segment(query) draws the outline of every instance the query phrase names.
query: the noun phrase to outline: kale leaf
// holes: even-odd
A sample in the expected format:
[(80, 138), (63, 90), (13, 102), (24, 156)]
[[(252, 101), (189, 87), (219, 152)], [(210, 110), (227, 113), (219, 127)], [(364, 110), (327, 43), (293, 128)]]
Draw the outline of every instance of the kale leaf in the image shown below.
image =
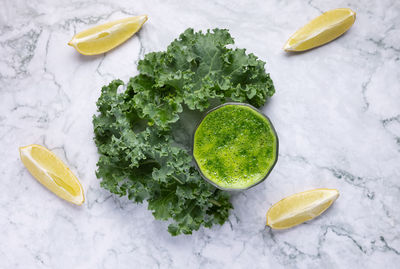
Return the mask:
[(272, 81), (264, 68), (265, 63), (252, 54), (246, 54), (244, 49), (233, 49), (226, 46), (235, 43), (227, 30), (216, 29), (203, 33), (187, 29), (180, 37), (172, 42), (165, 52), (148, 53), (138, 64), (140, 74), (130, 79), (126, 86), (121, 80), (115, 80), (102, 88), (101, 95), (97, 101), (98, 115), (94, 115), (93, 120), (95, 139), (99, 154), (97, 177), (102, 178), (101, 186), (113, 193), (122, 196), (127, 195), (129, 199), (139, 203), (146, 201), (155, 218), (170, 221), (168, 230), (172, 235), (189, 234), (203, 226), (210, 227), (214, 224), (223, 224), (229, 216), (229, 211), (232, 207), (228, 193), (217, 189), (203, 180), (194, 166), (191, 153), (174, 140), (173, 131), (174, 124), (182, 118), (184, 105), (190, 110), (203, 111), (210, 106), (210, 100), (221, 102), (230, 100), (249, 103), (257, 107), (262, 106), (268, 97), (273, 96), (274, 90)]

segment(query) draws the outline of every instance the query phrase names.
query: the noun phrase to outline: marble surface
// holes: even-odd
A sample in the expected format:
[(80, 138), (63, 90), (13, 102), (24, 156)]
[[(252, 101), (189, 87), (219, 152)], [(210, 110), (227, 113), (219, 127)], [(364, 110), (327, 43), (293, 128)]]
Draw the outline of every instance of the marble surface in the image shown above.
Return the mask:
[[(3, 0), (0, 11), (0, 167), (1, 178), (0, 199), (0, 268), (397, 268), (400, 261), (400, 2), (396, 0), (371, 1), (363, 0), (335, 0), (207, 1), (73, 1)], [(101, 86), (116, 78), (126, 80), (137, 73), (136, 64), (145, 53), (162, 49), (188, 27), (198, 29), (229, 28), (239, 47), (244, 47), (266, 61), (277, 91), (263, 110), (274, 123), (280, 138), (279, 160), (268, 180), (253, 189), (233, 195), (234, 209), (226, 225), (200, 230), (189, 236), (171, 237), (166, 231), (167, 223), (155, 221), (145, 205), (138, 205), (111, 195), (100, 187), (95, 175), (97, 156), (91, 121)], [(87, 201), (82, 207), (73, 206), (53, 195), (32, 178), (19, 160), (18, 147), (33, 143), (41, 144), (51, 149), (67, 163), (83, 184)], [(273, 231), (265, 227), (265, 213), (272, 204), (290, 194), (318, 187), (338, 188), (342, 196), (322, 217), (285, 231)], [(296, 55), (284, 53), (281, 49), (287, 38), (299, 27), (322, 12), (336, 7), (349, 7), (357, 12), (357, 21), (349, 32), (332, 43), (314, 50)], [(148, 13), (149, 18), (140, 33), (115, 50), (100, 56), (89, 57), (80, 55), (66, 44), (76, 32), (109, 20)]]

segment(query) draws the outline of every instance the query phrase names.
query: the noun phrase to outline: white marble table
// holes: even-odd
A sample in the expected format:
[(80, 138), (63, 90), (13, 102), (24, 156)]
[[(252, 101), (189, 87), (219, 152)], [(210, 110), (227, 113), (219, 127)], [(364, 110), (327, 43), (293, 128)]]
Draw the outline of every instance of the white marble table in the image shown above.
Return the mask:
[[(396, 0), (374, 1), (321, 1), (136, 1), (72, 1), (2, 0), (0, 12), (0, 167), (1, 176), (0, 199), (0, 268), (345, 268), (398, 268), (400, 260), (400, 2)], [(235, 209), (226, 225), (200, 230), (189, 236), (171, 237), (166, 230), (168, 224), (154, 220), (147, 208), (113, 196), (101, 188), (95, 175), (97, 151), (93, 141), (92, 117), (101, 86), (116, 78), (126, 80), (137, 73), (136, 64), (145, 53), (162, 49), (189, 26), (198, 30), (218, 27), (230, 29), (238, 47), (244, 47), (266, 61), (277, 92), (263, 110), (274, 123), (280, 138), (280, 153), (277, 165), (267, 181), (250, 190), (235, 195), (232, 199)], [(84, 186), (87, 200), (82, 207), (73, 206), (53, 195), (32, 178), (19, 160), (18, 147), (33, 143), (45, 145), (67, 162)], [(289, 194), (319, 187), (338, 188), (341, 194), (337, 202), (320, 218), (286, 231), (272, 231), (265, 227), (265, 213), (272, 204)], [(334, 42), (309, 52), (296, 55), (286, 55), (281, 49), (287, 38), (299, 27), (323, 11), (339, 7), (349, 7), (357, 12), (357, 21), (349, 32)], [(149, 14), (149, 20), (138, 34), (114, 51), (95, 57), (83, 57), (66, 44), (76, 32), (109, 20), (139, 14)]]

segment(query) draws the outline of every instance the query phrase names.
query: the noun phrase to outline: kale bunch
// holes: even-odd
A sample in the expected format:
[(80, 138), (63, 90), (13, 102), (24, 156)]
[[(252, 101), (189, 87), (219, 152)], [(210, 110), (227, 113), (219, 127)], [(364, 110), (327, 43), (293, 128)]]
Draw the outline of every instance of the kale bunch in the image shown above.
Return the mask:
[(113, 193), (122, 196), (126, 196), (135, 202), (140, 203), (146, 200), (151, 211), (156, 219), (169, 220), (168, 230), (172, 235), (189, 234), (203, 226), (210, 227), (214, 224), (223, 224), (229, 216), (229, 211), (232, 207), (228, 193), (217, 189), (203, 180), (193, 164), (193, 160), (190, 150), (179, 144), (173, 134), (176, 123), (181, 120), (185, 106), (188, 110), (200, 112), (208, 108), (211, 100), (221, 103), (227, 100), (249, 103), (260, 108), (274, 93), (273, 83), (264, 68), (265, 63), (252, 54), (246, 54), (244, 49), (233, 49), (226, 46), (235, 43), (227, 30), (216, 29), (203, 33), (188, 29), (172, 42), (165, 51), (148, 53), (138, 64), (139, 75), (132, 77), (126, 85), (120, 80), (115, 80), (103, 87), (97, 105), (99, 113), (93, 117), (95, 140), (99, 154), (97, 177), (102, 179), (101, 186)]

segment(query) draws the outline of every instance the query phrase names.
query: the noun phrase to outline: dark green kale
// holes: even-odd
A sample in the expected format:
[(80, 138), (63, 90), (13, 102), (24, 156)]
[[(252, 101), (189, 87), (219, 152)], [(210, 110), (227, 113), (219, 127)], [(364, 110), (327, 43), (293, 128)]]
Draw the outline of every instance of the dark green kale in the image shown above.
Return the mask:
[(262, 106), (268, 97), (273, 96), (274, 90), (272, 81), (264, 68), (265, 63), (252, 54), (246, 54), (244, 49), (233, 49), (226, 46), (234, 43), (228, 31), (217, 29), (203, 33), (188, 29), (168, 46), (167, 51), (149, 53), (139, 63), (138, 67), (140, 74), (130, 79), (122, 93), (117, 89), (126, 85), (120, 80), (115, 80), (103, 88), (97, 104), (99, 114), (94, 116), (93, 120), (95, 139), (99, 154), (97, 177), (102, 178), (101, 186), (113, 193), (122, 196), (127, 195), (129, 199), (139, 203), (146, 200), (155, 218), (171, 221), (168, 230), (172, 235), (189, 234), (203, 226), (210, 227), (214, 224), (222, 224), (227, 220), (231, 206), (228, 193), (217, 189), (203, 180), (194, 166), (191, 153), (174, 140), (173, 131), (174, 124), (181, 119), (184, 105), (190, 110), (203, 111), (210, 106), (210, 100), (247, 102), (257, 107)]

